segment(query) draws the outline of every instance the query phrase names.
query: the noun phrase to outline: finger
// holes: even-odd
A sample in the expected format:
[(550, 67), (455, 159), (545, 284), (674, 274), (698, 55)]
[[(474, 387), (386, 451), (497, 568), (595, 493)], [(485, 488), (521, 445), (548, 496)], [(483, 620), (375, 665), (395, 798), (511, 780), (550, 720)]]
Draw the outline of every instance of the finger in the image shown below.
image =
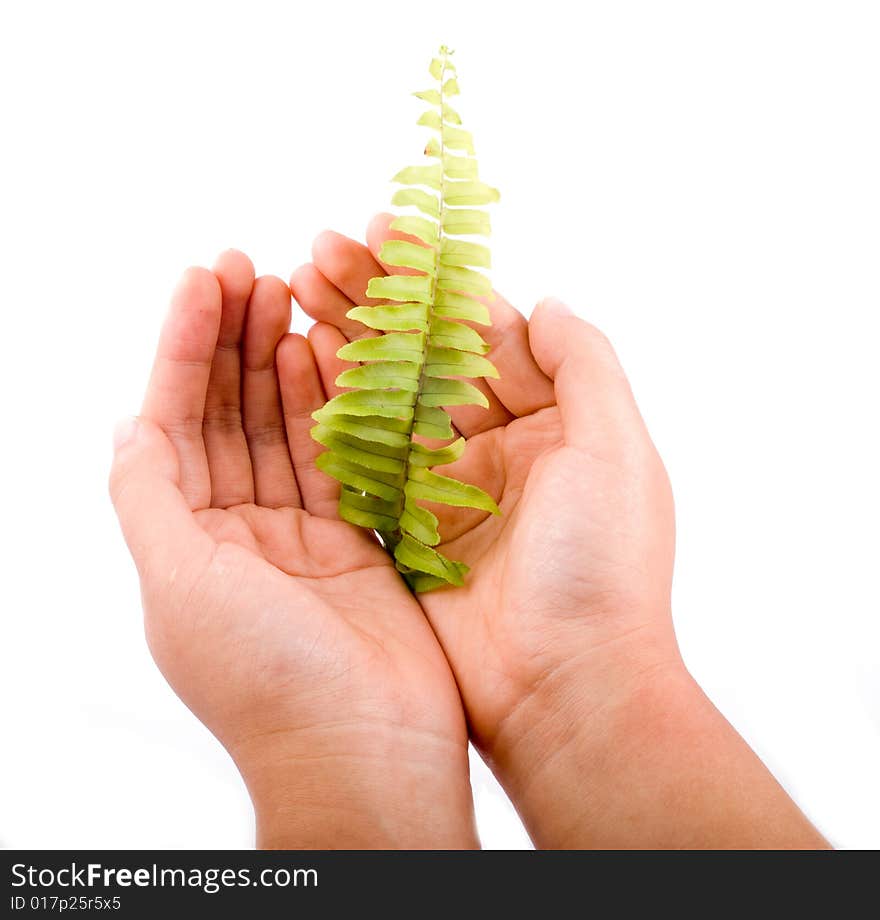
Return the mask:
[(586, 448), (595, 441), (596, 433), (639, 416), (629, 385), (610, 342), (598, 329), (577, 317), (566, 305), (553, 298), (547, 298), (536, 307), (529, 324), (529, 339), (534, 356), (542, 370), (553, 380), (556, 399), (561, 415), (565, 442), (575, 447)]
[(242, 355), (243, 370), (242, 383), (243, 424), (249, 450), (253, 477), (255, 502), (264, 507), (301, 507), (300, 498), (288, 445), (281, 400), (276, 362), (276, 350), (279, 342), (289, 329), (291, 316), (290, 293), (286, 284), (279, 278), (268, 276), (255, 280), (248, 306)]
[(143, 417), (157, 424), (168, 436), (176, 449), (180, 466), (180, 489), (190, 508), (205, 508), (211, 503), (211, 484), (203, 433), (206, 393), (220, 325), (222, 301), (220, 285), (216, 276), (205, 268), (190, 268), (185, 272), (172, 297), (168, 315), (164, 323), (142, 409)]
[[(489, 309), (492, 326), (474, 326), (489, 344), (491, 349), (488, 356), (498, 369), (500, 379), (487, 378), (483, 383), (512, 416), (522, 417), (554, 404), (554, 395), (552, 383), (535, 362), (528, 344), (528, 323), (524, 316), (496, 291), (492, 298), (478, 298)], [(407, 239), (413, 242), (419, 241), (389, 229), (394, 216), (383, 212), (372, 219), (367, 231), (368, 246), (377, 257), (383, 242), (388, 239)]]
[(528, 323), (525, 317), (497, 292), (492, 299), (482, 299), (489, 309), (492, 326), (479, 328), (490, 347), (489, 357), (499, 372), (500, 378), (487, 378), (487, 383), (504, 406), (516, 417), (526, 416), (553, 405), (555, 400), (552, 382), (542, 371), (532, 355), (528, 338)]
[(254, 500), (253, 476), (247, 442), (243, 431), (241, 400), (241, 349), (248, 300), (254, 283), (254, 266), (244, 254), (230, 249), (219, 257), (214, 269), (222, 290), (222, 312), (219, 335), (212, 365), (205, 406), (204, 435), (212, 486), (211, 506), (225, 508)]
[(366, 289), (370, 278), (385, 276), (385, 272), (367, 246), (331, 230), (327, 230), (318, 235), (313, 242), (312, 251), (312, 261), (316, 268), (331, 282), (354, 304), (374, 305), (384, 302), (366, 297)]
[(312, 349), (318, 369), (324, 391), (328, 399), (343, 392), (343, 388), (338, 387), (335, 382), (338, 376), (343, 372), (358, 365), (353, 362), (348, 362), (338, 357), (336, 352), (348, 342), (338, 328), (328, 323), (316, 323), (308, 330), (308, 339)]
[(311, 438), (310, 431), (315, 424), (310, 414), (323, 405), (326, 398), (312, 348), (307, 339), (301, 335), (290, 333), (282, 338), (276, 350), (276, 359), (287, 438), (303, 507), (311, 513), (323, 517), (332, 518), (337, 516), (336, 508), (338, 495), (338, 484), (315, 466), (315, 459), (324, 449)]
[(196, 522), (187, 499), (181, 491), (181, 469), (178, 453), (171, 439), (160, 426), (145, 418), (127, 420), (116, 428), (114, 457), (109, 484), (111, 496), (127, 543), (142, 577), (165, 580), (186, 561), (195, 562), (200, 558), (209, 559), (214, 543)]
[(297, 302), (304, 312), (317, 321), (331, 324), (339, 328), (348, 341), (380, 334), (355, 320), (347, 319), (346, 312), (358, 304), (351, 300), (319, 271), (315, 265), (308, 263), (295, 270), (290, 280), (290, 290)]

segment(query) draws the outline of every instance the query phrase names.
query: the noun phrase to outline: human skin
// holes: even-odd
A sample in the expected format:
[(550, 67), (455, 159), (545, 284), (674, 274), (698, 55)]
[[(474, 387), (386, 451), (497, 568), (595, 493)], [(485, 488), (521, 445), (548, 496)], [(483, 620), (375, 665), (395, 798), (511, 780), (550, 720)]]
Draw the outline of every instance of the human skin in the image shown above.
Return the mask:
[(556, 301), (545, 300), (527, 321), (499, 296), (490, 303), (494, 324), (487, 332), (502, 380), (481, 383), (491, 408), (455, 408), (454, 424), (471, 439), (465, 458), (448, 471), (485, 487), (502, 506), (500, 518), (439, 508), (446, 553), (473, 566), (465, 588), (427, 593), (416, 602), (369, 535), (336, 519), (337, 485), (316, 469), (309, 414), (335, 392), (339, 345), (363, 332), (343, 316), (381, 267), (374, 256), (388, 232), (388, 216), (371, 224), (368, 248), (331, 232), (316, 240), (313, 264), (296, 271), (290, 285), (303, 308), (318, 320), (307, 340), (289, 333), (289, 294), (278, 278), (257, 278), (241, 253), (225, 253), (213, 271), (190, 269), (173, 297), (141, 415), (119, 429), (110, 489), (141, 578), (147, 635), (153, 655), (174, 689), (231, 752), (252, 792), (259, 845), (295, 847), (468, 847), (477, 845), (467, 773), (465, 708), (474, 740), (510, 794), (537, 845), (551, 847), (816, 847), (825, 843), (687, 674), (676, 647), (670, 612), (674, 517), (669, 484), (612, 349), (603, 336)]
[(220, 257), (214, 269), (188, 269), (172, 298), (140, 416), (118, 427), (110, 491), (140, 576), (147, 638), (156, 662), (175, 691), (232, 754), (254, 802), (258, 846), (294, 848), (468, 848), (477, 846), (468, 770), (466, 725), (455, 680), (424, 614), (382, 550), (366, 533), (336, 519), (334, 486), (313, 467), (319, 447), (309, 438), (310, 414), (326, 400), (309, 341), (290, 333), (290, 292), (279, 278), (256, 278), (246, 256), (231, 250)]
[[(481, 486), (497, 500), (501, 516), (432, 505), (441, 522), (442, 553), (472, 566), (464, 587), (424, 593), (418, 598), (455, 673), (474, 741), (516, 805), (534, 842), (540, 847), (821, 847), (827, 845), (750, 749), (703, 694), (684, 667), (673, 632), (670, 601), (674, 551), (674, 508), (668, 477), (638, 411), (624, 373), (606, 337), (554, 299), (544, 300), (527, 320), (497, 294), (488, 303), (494, 325), (483, 331), (501, 379), (480, 382), (491, 407), (450, 409), (455, 428), (469, 439), (465, 456), (443, 472)], [(290, 288), (303, 310), (319, 322), (309, 334), (327, 394), (335, 394), (335, 376), (349, 365), (334, 356), (340, 344), (370, 333), (344, 313), (362, 299), (369, 278), (384, 271), (377, 254), (385, 238), (408, 238), (389, 231), (390, 215), (379, 215), (369, 226), (366, 246), (329, 231), (316, 238), (312, 262), (294, 272)]]

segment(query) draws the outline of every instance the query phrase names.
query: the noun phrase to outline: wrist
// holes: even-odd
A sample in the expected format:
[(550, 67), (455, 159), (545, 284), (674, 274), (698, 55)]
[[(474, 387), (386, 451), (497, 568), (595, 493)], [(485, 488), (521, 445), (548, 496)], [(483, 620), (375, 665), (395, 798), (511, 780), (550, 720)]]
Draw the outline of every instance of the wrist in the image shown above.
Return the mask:
[(468, 770), (467, 744), (431, 734), (358, 722), (354, 724), (336, 724), (273, 736), (269, 745), (256, 741), (240, 748), (234, 755), (250, 792), (255, 812), (257, 847), (271, 849), (465, 849), (478, 847)]
[(642, 848), (647, 845), (637, 838), (629, 841), (613, 840), (614, 825), (626, 814), (628, 797), (642, 790), (631, 788), (643, 781), (625, 779), (624, 760), (636, 746), (635, 735), (642, 735), (653, 720), (670, 708), (672, 698), (687, 684), (687, 675), (682, 664), (658, 663), (624, 675), (612, 674), (605, 692), (597, 691), (593, 678), (578, 681), (574, 669), (548, 684), (507, 723), (491, 756), (494, 769), (518, 811), (536, 847), (555, 849), (612, 848)]
[(538, 848), (815, 848), (827, 845), (753, 752), (713, 706), (685, 668), (672, 639), (637, 645), (625, 642), (605, 649), (600, 660), (574, 662), (549, 681), (506, 724), (491, 757)]
[(670, 626), (666, 629), (647, 627), (593, 645), (585, 652), (560, 655), (556, 666), (544, 668), (544, 674), (501, 722), (485, 754), (493, 770), (517, 808), (537, 847), (563, 848), (588, 845), (572, 840), (567, 828), (583, 829), (588, 823), (588, 814), (605, 795), (596, 782), (615, 757), (615, 749), (635, 713), (644, 712), (651, 697), (656, 707), (664, 707), (673, 687), (689, 681)]

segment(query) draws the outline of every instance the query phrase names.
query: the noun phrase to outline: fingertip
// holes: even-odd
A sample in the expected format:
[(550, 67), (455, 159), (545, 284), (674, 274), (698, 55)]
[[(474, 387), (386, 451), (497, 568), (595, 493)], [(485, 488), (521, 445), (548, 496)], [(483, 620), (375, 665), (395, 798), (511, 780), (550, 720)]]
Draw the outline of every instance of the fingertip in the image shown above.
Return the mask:
[[(316, 319), (323, 319), (336, 322), (353, 303), (368, 303), (365, 293), (369, 280), (382, 274), (382, 270), (367, 246), (333, 231), (324, 231), (316, 239), (313, 245), (313, 262), (316, 273), (311, 289), (312, 297), (307, 305), (300, 301), (304, 309)], [(348, 333), (348, 328), (340, 322), (344, 333)], [(351, 328), (356, 335), (359, 325)]]
[(302, 300), (314, 286), (320, 273), (313, 263), (309, 262), (302, 265), (295, 269), (291, 275), (288, 286), (292, 295), (302, 307)]
[(311, 326), (307, 333), (308, 341), (316, 355), (324, 353), (331, 349), (334, 355), (339, 348), (346, 344), (347, 340), (342, 334), (337, 327), (329, 323), (317, 322)]
[(326, 259), (331, 259), (339, 253), (340, 248), (354, 241), (337, 232), (330, 229), (325, 229), (318, 234), (314, 239), (312, 245), (312, 255), (313, 259), (316, 264)]
[(291, 317), (291, 292), (288, 286), (280, 277), (273, 275), (264, 275), (255, 279), (254, 285), (250, 299), (252, 304), (264, 305), (273, 319), (273, 328), (279, 336), (289, 328)]
[(369, 221), (366, 232), (366, 237), (369, 242), (373, 240), (383, 240), (388, 238), (391, 234), (390, 225), (395, 218), (394, 214), (387, 212), (379, 212)]
[(529, 322), (529, 344), (535, 359), (540, 367), (551, 379), (556, 377), (562, 365), (570, 358), (577, 364), (600, 368), (614, 376), (623, 377), (623, 372), (615, 350), (610, 340), (598, 327), (583, 319), (566, 304), (556, 297), (547, 297), (538, 303)]
[(209, 269), (199, 266), (190, 266), (183, 273), (174, 291), (173, 301), (190, 300), (198, 299), (208, 305), (215, 305), (219, 309), (221, 301), (221, 290), (220, 283), (216, 275)]
[(232, 249), (222, 252), (215, 262), (213, 272), (219, 281), (222, 294), (225, 330), (220, 335), (231, 343), (240, 337), (245, 308), (253, 288), (255, 277), (254, 267), (250, 259), (243, 253), (237, 250)]
[[(368, 247), (373, 254), (377, 258), (383, 243), (389, 240), (399, 240), (412, 242), (418, 245), (424, 245), (424, 242), (417, 237), (391, 229), (391, 223), (396, 219), (396, 215), (386, 212), (381, 212), (374, 216), (367, 227), (366, 238)], [(393, 271), (399, 272), (400, 268)]]
[(255, 276), (255, 272), (253, 264), (249, 257), (242, 252), (234, 249), (228, 249), (221, 253), (214, 262), (213, 272), (224, 282), (237, 289), (249, 287)]
[(248, 279), (252, 282), (255, 276), (254, 266), (250, 258), (243, 252), (233, 248), (229, 248), (220, 253), (214, 263), (214, 274), (224, 274), (236, 279)]
[(250, 259), (245, 252), (234, 247), (230, 247), (221, 251), (217, 258), (217, 262), (224, 259), (228, 259), (233, 260), (243, 265), (254, 267)]
[(281, 338), (289, 329), (291, 318), (290, 288), (279, 278), (270, 274), (256, 279), (248, 302), (247, 313), (247, 324), (243, 346), (243, 366), (246, 371), (263, 371), (274, 367), (276, 347)]
[(345, 345), (348, 341), (336, 326), (328, 323), (319, 322), (312, 326), (308, 333), (308, 338), (322, 382), (326, 396), (331, 397), (336, 395), (341, 391), (335, 382), (340, 373), (354, 365), (339, 358), (337, 354), (340, 348)]
[(208, 362), (214, 350), (221, 322), (223, 297), (219, 280), (211, 270), (198, 266), (191, 266), (184, 271), (173, 291), (163, 327), (159, 350), (161, 355), (174, 361)]
[(322, 385), (317, 359), (313, 348), (308, 338), (298, 333), (287, 333), (280, 341), (276, 350), (276, 359), (285, 415), (297, 418), (307, 416), (322, 405), (326, 398)]
[(273, 275), (263, 275), (258, 277), (254, 281), (251, 296), (252, 299), (261, 298), (266, 298), (279, 303), (283, 300), (289, 302), (291, 294), (289, 287), (280, 277)]
[(553, 322), (563, 322), (575, 315), (572, 309), (564, 302), (556, 297), (548, 296), (539, 300), (531, 314), (529, 321), (530, 326), (540, 327)]
[(294, 383), (294, 389), (299, 388), (313, 391), (314, 385), (319, 380), (318, 361), (313, 346), (308, 338), (298, 333), (287, 333), (282, 337), (276, 349), (276, 361), (280, 378), (288, 384)]
[(320, 371), (310, 339), (297, 333), (288, 333), (279, 343), (277, 355), (280, 387), (290, 455), (294, 467), (299, 494), (307, 511), (314, 513), (325, 506), (325, 501), (334, 499), (334, 482), (315, 467), (314, 460), (321, 449), (309, 434), (316, 423), (311, 414), (323, 406), (328, 396), (324, 388)]
[(547, 296), (538, 302), (532, 314), (532, 320), (537, 319), (546, 324), (553, 321), (564, 322), (573, 321), (573, 328), (577, 328), (589, 337), (606, 343), (610, 346), (610, 341), (603, 331), (589, 321), (585, 319), (565, 301), (553, 296)]
[(307, 357), (311, 360), (311, 347), (305, 336), (294, 332), (288, 332), (280, 339), (276, 348), (276, 361), (280, 371), (282, 369), (289, 370), (302, 363), (302, 359)]
[(538, 304), (538, 308), (555, 314), (559, 316), (569, 316), (573, 315), (573, 311), (568, 305), (558, 298), (551, 296), (543, 298)]
[(560, 299), (553, 297), (546, 297), (538, 302), (529, 320), (528, 327), (530, 348), (536, 361), (543, 372), (553, 378), (572, 345), (571, 334), (560, 335), (559, 325), (565, 323), (575, 315)]

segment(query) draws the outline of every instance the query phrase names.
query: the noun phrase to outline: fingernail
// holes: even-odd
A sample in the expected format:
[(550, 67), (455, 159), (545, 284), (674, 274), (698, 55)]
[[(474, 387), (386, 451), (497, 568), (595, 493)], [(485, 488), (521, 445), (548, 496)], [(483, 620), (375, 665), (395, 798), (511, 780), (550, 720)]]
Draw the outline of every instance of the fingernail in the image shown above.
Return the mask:
[(553, 297), (546, 297), (543, 301), (544, 307), (560, 315), (571, 315), (574, 313), (569, 306), (557, 298)]
[(116, 424), (113, 435), (113, 442), (114, 450), (118, 450), (126, 444), (132, 441), (137, 431), (138, 421), (136, 417), (130, 417), (121, 420)]

